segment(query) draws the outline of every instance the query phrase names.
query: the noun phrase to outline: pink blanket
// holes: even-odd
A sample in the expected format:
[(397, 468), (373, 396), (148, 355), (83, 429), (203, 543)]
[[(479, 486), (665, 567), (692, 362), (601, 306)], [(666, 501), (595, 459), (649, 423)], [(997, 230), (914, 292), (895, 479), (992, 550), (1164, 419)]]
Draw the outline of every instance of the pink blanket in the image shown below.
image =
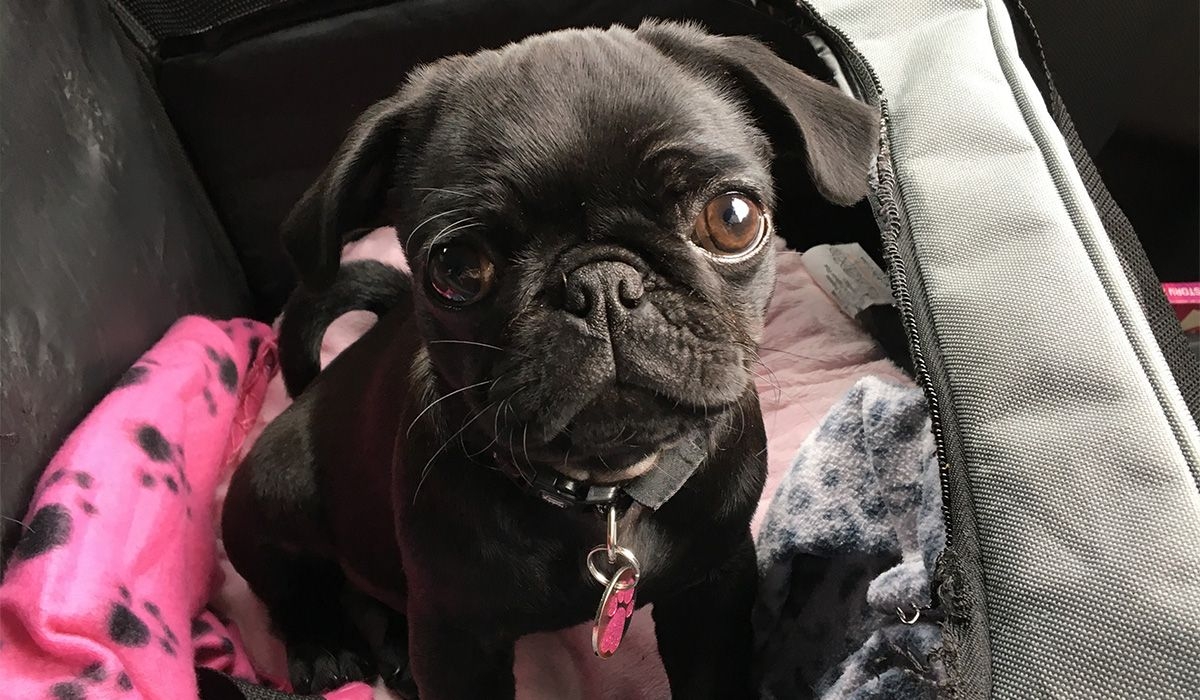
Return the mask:
[(226, 478), (258, 412), (275, 365), (271, 329), (251, 321), (218, 323), (195, 317), (180, 320), (157, 345), (137, 362), (65, 442), (42, 477), (0, 590), (0, 674), (5, 698), (74, 700), (108, 698), (176, 700), (196, 696), (195, 662), (242, 676), (254, 676), (236, 630), (204, 609), (212, 590), (218, 586), (214, 540), (218, 519), (213, 496), (218, 483)]
[[(28, 528), (0, 588), (0, 672), (8, 698), (184, 698), (196, 696), (193, 662), (251, 680), (286, 685), (282, 646), (270, 635), (263, 609), (229, 565), (214, 537), (223, 493), (233, 466), (261, 431), (289, 403), (280, 378), (274, 375), (274, 350), (269, 328), (245, 320), (222, 324), (191, 317), (179, 322), (77, 429), (47, 469), (25, 522)], [(905, 379), (870, 339), (823, 294), (799, 263), (799, 255), (781, 250), (779, 284), (768, 318), (758, 382), (770, 448), (768, 484), (762, 502), (768, 503), (797, 448), (827, 409), (860, 377), (869, 374)], [(518, 642), (516, 668), (520, 699), (664, 698), (669, 696), (647, 609), (638, 612), (618, 656), (605, 662), (593, 657), (586, 627), (529, 636)], [(393, 231), (382, 229), (345, 248), (344, 259), (371, 258), (405, 266)], [(327, 334), (322, 354), (325, 363), (371, 326), (372, 316), (356, 313), (337, 321)], [(385, 690), (352, 683), (327, 697), (343, 700), (390, 697)], [(203, 611), (206, 599), (215, 613)], [(766, 507), (755, 518), (756, 530)]]

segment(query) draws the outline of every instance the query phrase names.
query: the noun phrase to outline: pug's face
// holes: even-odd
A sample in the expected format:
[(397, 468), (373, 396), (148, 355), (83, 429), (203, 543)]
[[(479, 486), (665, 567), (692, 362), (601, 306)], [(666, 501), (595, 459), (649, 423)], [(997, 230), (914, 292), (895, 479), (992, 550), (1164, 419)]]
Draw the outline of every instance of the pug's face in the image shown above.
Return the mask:
[[(516, 466), (550, 467), (577, 478), (611, 481), (632, 477), (649, 466), (657, 452), (731, 414), (753, 384), (753, 362), (774, 280), (772, 142), (757, 126), (753, 103), (765, 93), (776, 111), (793, 109), (749, 63), (765, 60), (786, 92), (788, 80), (804, 79), (803, 90), (841, 105), (869, 145), (834, 155), (863, 161), (851, 169), (863, 182), (826, 186), (844, 200), (855, 200), (866, 188), (866, 169), (875, 135), (874, 114), (791, 68), (754, 42), (741, 64), (717, 38), (680, 25), (651, 24), (639, 28), (556, 32), (493, 51), (436, 63), (410, 83), (408, 105), (389, 130), (403, 134), (387, 144), (397, 155), (388, 163), (391, 215), (412, 266), (417, 314), (439, 397), (455, 394), (466, 406), (462, 425), (444, 426), (505, 456)], [(821, 134), (798, 123), (820, 186), (821, 176), (812, 148)]]

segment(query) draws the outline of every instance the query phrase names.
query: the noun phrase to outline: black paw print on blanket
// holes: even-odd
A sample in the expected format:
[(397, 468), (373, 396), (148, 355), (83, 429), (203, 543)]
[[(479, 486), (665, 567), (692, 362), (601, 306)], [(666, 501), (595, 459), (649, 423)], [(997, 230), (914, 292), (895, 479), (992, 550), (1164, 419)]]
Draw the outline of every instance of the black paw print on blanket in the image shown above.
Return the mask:
[(152, 367), (159, 364), (151, 358), (143, 358), (129, 368), (118, 380), (113, 389), (114, 391), (123, 388), (143, 384), (148, 378)]
[(234, 642), (228, 637), (223, 635), (211, 624), (202, 618), (195, 618), (191, 624), (191, 636), (195, 653), (195, 664), (212, 668), (231, 667), (235, 650)]
[[(64, 545), (69, 541), (74, 527), (74, 518), (70, 509), (64, 502), (54, 502), (40, 506), (25, 525), (25, 532), (12, 553), (15, 562), (32, 559)], [(44, 479), (34, 500), (40, 500), (40, 494), (59, 483), (70, 484), (75, 492), (74, 503), (83, 514), (90, 517), (97, 514), (98, 510), (90, 499), (90, 493), (95, 485), (95, 478), (88, 472), (57, 469)], [(70, 491), (63, 490), (63, 500), (70, 500)]]
[[(169, 657), (176, 657), (179, 653), (179, 641), (177, 635), (164, 618), (161, 610), (155, 603), (147, 599), (138, 604), (126, 586), (119, 586), (116, 599), (109, 603), (104, 627), (104, 631), (110, 641), (119, 646), (134, 649), (153, 647)], [(95, 689), (103, 697), (112, 697), (112, 690), (123, 693), (133, 690), (133, 682), (124, 671), (111, 672), (102, 662), (94, 662), (83, 668), (77, 677), (55, 683), (48, 689), (48, 696), (54, 700), (86, 700), (89, 696), (89, 690)]]
[[(257, 360), (259, 351), (262, 343), (262, 338), (257, 335), (253, 335), (248, 342), (248, 354), (252, 363)], [(242, 328), (253, 332), (258, 324), (256, 322), (246, 319), (242, 319), (240, 323)], [(232, 322), (221, 325), (223, 329), (230, 338), (234, 338), (234, 328)], [(233, 370), (236, 372), (236, 365)]]
[[(212, 384), (214, 371), (219, 384), (224, 391), (232, 395), (236, 394), (239, 377), (239, 371), (236, 363), (230, 355), (218, 351), (210, 346), (205, 346), (205, 352), (211, 363), (205, 365), (206, 384)], [(127, 370), (114, 386), (114, 390), (140, 385), (145, 383), (158, 363), (151, 358), (143, 358)], [(210, 415), (216, 415), (217, 407), (212, 386), (205, 386), (202, 391), (202, 395), (205, 400)], [(257, 337), (252, 337), (249, 343), (250, 357), (255, 358), (262, 340)], [(223, 327), (226, 333), (232, 336), (232, 328), (227, 323)]]
[[(157, 426), (147, 423), (141, 423), (134, 428), (132, 435), (134, 441), (150, 461), (152, 468), (138, 471), (137, 476), (143, 488), (154, 489), (161, 485), (174, 494), (192, 492), (184, 467), (184, 449), (182, 445), (172, 443)], [(235, 390), (238, 377), (237, 368), (231, 357), (219, 353), (206, 345), (206, 354), (217, 367), (221, 383), (231, 391)], [(151, 358), (144, 358), (129, 369), (116, 385), (117, 389), (133, 386), (145, 383), (158, 363)], [(207, 404), (210, 415), (215, 415), (217, 408), (210, 389), (207, 385), (202, 392)], [(205, 364), (206, 381), (212, 382), (212, 367)], [(159, 466), (169, 468), (166, 472), (156, 472), (153, 468)], [(227, 382), (232, 384), (233, 389), (229, 389)]]
[[(218, 380), (220, 384), (226, 392), (232, 395), (236, 394), (239, 377), (237, 365), (229, 355), (219, 353), (211, 347), (206, 347), (206, 354), (215, 366)], [(206, 386), (203, 391), (203, 395), (206, 401), (210, 415), (216, 415), (217, 407), (211, 389)], [(206, 365), (206, 376), (211, 382), (212, 374), (211, 369)]]
[(147, 470), (140, 471), (139, 478), (143, 487), (154, 489), (160, 482), (172, 493), (178, 494), (181, 490), (189, 494), (191, 490), (183, 464), (184, 452), (182, 445), (172, 444), (159, 428), (147, 423), (137, 425), (133, 433), (133, 439), (153, 465), (169, 467), (171, 471), (154, 474)]
[(120, 693), (125, 693), (133, 689), (132, 681), (124, 671), (113, 674), (100, 662), (95, 662), (83, 668), (76, 678), (55, 683), (49, 689), (48, 696), (54, 700), (87, 700), (89, 690), (94, 689), (98, 690), (103, 697), (112, 697), (111, 692), (104, 692), (108, 688), (114, 689)]
[[(170, 468), (165, 472), (155, 472), (153, 468), (140, 470), (137, 475), (142, 487), (148, 489), (156, 489), (160, 484), (172, 494), (191, 493), (191, 485), (188, 480), (184, 464), (184, 450), (182, 445), (172, 444), (158, 428), (148, 423), (137, 425), (133, 433), (134, 440), (149, 459), (152, 467)], [(189, 519), (193, 515), (189, 504), (186, 508), (186, 514)]]
[(122, 585), (119, 589), (120, 598), (110, 604), (107, 620), (107, 634), (112, 641), (121, 646), (133, 648), (141, 648), (150, 645), (153, 639), (160, 650), (168, 656), (175, 657), (178, 652), (179, 641), (175, 633), (163, 618), (160, 608), (150, 600), (144, 600), (140, 605), (136, 605), (128, 589)]

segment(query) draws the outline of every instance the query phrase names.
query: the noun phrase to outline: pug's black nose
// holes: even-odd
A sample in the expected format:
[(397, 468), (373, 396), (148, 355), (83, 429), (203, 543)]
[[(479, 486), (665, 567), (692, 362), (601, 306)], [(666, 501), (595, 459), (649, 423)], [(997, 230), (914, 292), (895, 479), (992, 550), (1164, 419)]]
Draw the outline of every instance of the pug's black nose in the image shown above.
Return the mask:
[(592, 262), (582, 265), (566, 275), (563, 309), (585, 320), (604, 315), (611, 324), (642, 304), (644, 291), (642, 275), (637, 269), (623, 262), (605, 260)]

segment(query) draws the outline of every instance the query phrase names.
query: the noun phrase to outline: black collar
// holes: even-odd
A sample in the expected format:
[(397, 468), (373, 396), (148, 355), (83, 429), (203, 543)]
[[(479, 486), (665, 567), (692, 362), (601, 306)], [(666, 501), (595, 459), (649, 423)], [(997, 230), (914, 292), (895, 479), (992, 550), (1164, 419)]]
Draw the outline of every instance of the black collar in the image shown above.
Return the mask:
[(596, 484), (572, 479), (553, 470), (542, 469), (537, 470), (533, 478), (527, 482), (517, 476), (517, 483), (526, 490), (550, 504), (563, 508), (611, 506), (628, 498), (623, 489), (624, 483), (608, 484)]
[[(551, 469), (539, 469), (529, 464), (524, 473), (506, 461), (500, 453), (494, 452), (492, 456), (498, 467), (520, 488), (546, 502), (561, 508), (589, 508), (615, 505), (623, 509), (631, 499), (654, 511), (672, 497), (692, 475), (707, 456), (706, 435), (698, 431), (685, 436), (673, 446), (658, 453), (657, 461), (647, 473), (628, 481), (611, 484), (596, 484), (571, 478)], [(532, 479), (529, 472), (531, 466), (533, 470)]]

